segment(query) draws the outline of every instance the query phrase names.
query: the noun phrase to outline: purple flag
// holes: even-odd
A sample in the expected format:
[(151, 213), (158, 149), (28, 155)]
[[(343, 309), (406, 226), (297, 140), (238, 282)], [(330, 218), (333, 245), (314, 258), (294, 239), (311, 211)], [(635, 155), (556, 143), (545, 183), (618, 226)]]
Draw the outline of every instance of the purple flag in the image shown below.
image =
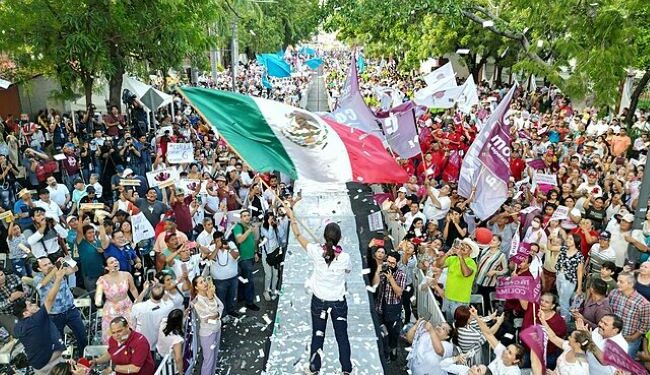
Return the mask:
[(382, 124), (387, 141), (393, 151), (402, 158), (408, 159), (420, 154), (420, 148), (419, 137), (417, 133), (414, 113), (413, 109), (408, 111), (391, 113), (388, 117), (382, 120)]
[(530, 255), (531, 251), (531, 244), (524, 242), (523, 242), (519, 244), (516, 254), (512, 256), (509, 260), (518, 265), (519, 265), (525, 260), (527, 260)]
[(634, 375), (647, 375), (647, 372), (644, 367), (627, 354), (624, 350), (613, 341), (608, 339), (605, 342), (603, 353), (604, 358), (603, 359), (604, 364), (610, 365), (625, 371), (627, 371)]
[(496, 298), (501, 299), (518, 299), (525, 300), (532, 303), (538, 303), (541, 295), (541, 284), (539, 280), (531, 276), (515, 276), (511, 277), (500, 277), (497, 279), (496, 292)]
[(520, 332), (520, 338), (528, 348), (529, 348), (535, 353), (539, 360), (541, 364), (542, 368), (542, 374), (546, 373), (546, 361), (547, 343), (548, 337), (544, 329), (539, 325), (534, 325), (525, 329)]
[(381, 140), (385, 139), (379, 127), (379, 121), (368, 107), (365, 102), (359, 90), (356, 60), (354, 52), (352, 56), (348, 74), (338, 103), (338, 107), (331, 114), (335, 121), (363, 131), (367, 133), (376, 136)]
[(515, 84), (488, 119), (464, 158), (460, 175), (458, 189), (460, 195), (468, 199), (472, 194), (472, 189), (477, 188), (470, 206), (478, 218), (485, 220), (495, 213), (508, 198), (508, 183), (510, 175), (510, 142), (509, 125), (505, 123), (505, 117), (517, 86)]

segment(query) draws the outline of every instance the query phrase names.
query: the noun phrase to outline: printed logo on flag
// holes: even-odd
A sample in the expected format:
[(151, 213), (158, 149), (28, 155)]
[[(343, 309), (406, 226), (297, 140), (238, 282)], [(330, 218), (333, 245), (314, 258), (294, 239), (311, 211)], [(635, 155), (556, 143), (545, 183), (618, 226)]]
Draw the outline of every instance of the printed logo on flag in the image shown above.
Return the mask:
[(281, 131), (286, 138), (295, 144), (303, 148), (323, 150), (327, 145), (328, 128), (321, 123), (312, 115), (305, 112), (293, 111), (286, 115), (290, 119), (289, 126), (281, 128)]

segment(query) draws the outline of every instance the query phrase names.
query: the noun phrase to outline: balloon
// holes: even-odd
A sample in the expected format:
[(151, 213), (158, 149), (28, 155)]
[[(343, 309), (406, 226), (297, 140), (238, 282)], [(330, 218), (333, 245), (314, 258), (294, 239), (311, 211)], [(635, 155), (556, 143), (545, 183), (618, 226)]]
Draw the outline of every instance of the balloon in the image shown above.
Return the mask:
[(479, 245), (487, 245), (491, 242), (493, 235), (493, 233), (488, 228), (480, 227), (475, 230), (475, 236), (476, 240)]

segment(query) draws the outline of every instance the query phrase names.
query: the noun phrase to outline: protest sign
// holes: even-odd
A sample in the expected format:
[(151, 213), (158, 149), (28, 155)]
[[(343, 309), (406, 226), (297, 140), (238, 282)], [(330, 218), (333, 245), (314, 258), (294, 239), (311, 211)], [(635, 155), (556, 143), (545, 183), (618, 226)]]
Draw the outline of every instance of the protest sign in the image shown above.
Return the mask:
[(179, 179), (179, 171), (174, 168), (167, 168), (156, 171), (148, 172), (146, 174), (149, 186), (152, 187), (162, 187), (169, 186), (174, 183)]
[(140, 213), (131, 216), (131, 220), (133, 237), (133, 242), (136, 244), (143, 240), (146, 240), (154, 238), (155, 233), (153, 228), (151, 224), (142, 213)]
[(9, 223), (13, 221), (14, 217), (12, 211), (9, 211), (9, 210), (0, 214), (0, 220), (5, 220), (5, 222)]
[(518, 265), (522, 263), (523, 261), (527, 260), (530, 255), (531, 251), (531, 245), (528, 243), (522, 242), (524, 243), (520, 243), (515, 253), (509, 260)]
[(557, 186), (557, 179), (556, 175), (550, 174), (537, 173), (536, 176), (536, 180), (538, 184), (544, 184), (548, 185)]
[(167, 157), (167, 162), (171, 164), (177, 164), (190, 163), (194, 162), (194, 152), (192, 143), (169, 143), (168, 145), (166, 157)]
[(538, 280), (530, 276), (515, 276), (511, 277), (501, 277), (497, 279), (496, 294), (496, 299), (522, 299), (533, 303), (538, 302), (541, 295), (541, 284)]
[(568, 215), (569, 211), (568, 207), (560, 205), (556, 209), (553, 214), (550, 220), (563, 220), (568, 218)]
[(604, 364), (610, 365), (629, 372), (634, 375), (646, 375), (647, 372), (643, 366), (631, 357), (619, 346), (613, 341), (608, 338), (605, 342), (603, 353), (603, 360)]
[(378, 231), (383, 230), (383, 226), (382, 215), (381, 211), (377, 211), (368, 215), (369, 229), (371, 231)]
[(179, 180), (177, 184), (176, 183), (177, 188), (182, 189), (186, 195), (193, 193), (200, 184), (201, 186), (201, 181), (196, 179), (183, 179)]

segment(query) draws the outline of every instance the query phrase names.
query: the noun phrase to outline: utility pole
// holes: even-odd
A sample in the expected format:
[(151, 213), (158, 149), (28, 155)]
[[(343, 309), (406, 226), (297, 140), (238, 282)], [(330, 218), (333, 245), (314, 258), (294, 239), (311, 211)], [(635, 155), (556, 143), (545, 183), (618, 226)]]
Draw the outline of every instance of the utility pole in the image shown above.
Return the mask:
[(237, 78), (238, 56), (238, 26), (237, 24), (238, 18), (236, 14), (233, 18), (232, 23), (231, 56), (231, 62), (232, 84), (232, 91), (237, 93)]
[[(642, 182), (636, 209), (635, 210), (635, 219), (633, 225), (633, 229), (642, 229), (642, 224), (645, 220), (648, 209), (648, 201), (650, 197), (650, 174), (647, 169), (650, 168), (650, 157), (648, 157), (645, 164), (643, 180)], [(639, 251), (631, 243), (628, 247), (628, 257), (632, 254), (639, 254)], [(637, 257), (634, 257), (637, 259), (631, 258), (630, 260), (637, 263), (641, 260)]]
[[(219, 54), (218, 50), (214, 47), (213, 46), (210, 50), (210, 58), (211, 72), (212, 80), (216, 83), (218, 77), (217, 76), (217, 65), (219, 62)], [(215, 33), (213, 27), (209, 27), (209, 34), (210, 38), (216, 38)]]

